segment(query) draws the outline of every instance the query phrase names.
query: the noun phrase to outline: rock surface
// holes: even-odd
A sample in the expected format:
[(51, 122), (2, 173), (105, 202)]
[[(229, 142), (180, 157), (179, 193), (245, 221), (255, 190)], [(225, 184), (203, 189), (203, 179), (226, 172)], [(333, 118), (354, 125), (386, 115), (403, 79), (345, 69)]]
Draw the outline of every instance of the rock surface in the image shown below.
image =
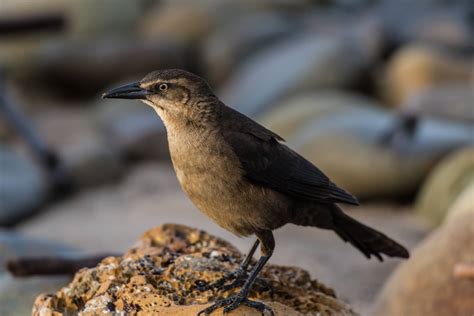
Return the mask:
[(469, 147), (458, 150), (442, 160), (431, 173), (423, 185), (416, 201), (416, 207), (417, 211), (428, 219), (434, 224), (439, 224), (444, 219), (452, 204), (456, 199), (470, 184), (474, 184), (474, 147)]
[(474, 264), (474, 213), (474, 203), (470, 203), (467, 210), (460, 212), (452, 210), (453, 213), (458, 213), (434, 232), (411, 253), (411, 258), (400, 265), (390, 278), (382, 292), (373, 311), (372, 316), (390, 316), (407, 315), (414, 316), (437, 315), (450, 315), (469, 316), (474, 313), (474, 283), (472, 279), (457, 277), (454, 269), (460, 264)]
[[(165, 313), (169, 315), (188, 315), (191, 311), (195, 312), (218, 298), (230, 295), (233, 291), (221, 291), (215, 290), (199, 291), (196, 287), (216, 280), (227, 272), (237, 268), (242, 256), (234, 247), (225, 241), (198, 230), (178, 225), (166, 224), (147, 231), (135, 246), (127, 251), (123, 257), (107, 257), (97, 267), (90, 269), (84, 268), (78, 272), (71, 283), (54, 294), (43, 294), (37, 297), (33, 309), (33, 315), (39, 315), (46, 312), (55, 312), (59, 315), (81, 312), (95, 314), (111, 312), (126, 312)], [(333, 290), (310, 278), (308, 273), (302, 269), (268, 265), (261, 275), (275, 288), (272, 300), (269, 289), (257, 289), (252, 291), (251, 297), (258, 300), (272, 301), (271, 306), (275, 309), (276, 315), (300, 315), (300, 313), (317, 315), (357, 315), (347, 305), (337, 299)], [(261, 313), (242, 308), (235, 311), (235, 315), (256, 315)]]

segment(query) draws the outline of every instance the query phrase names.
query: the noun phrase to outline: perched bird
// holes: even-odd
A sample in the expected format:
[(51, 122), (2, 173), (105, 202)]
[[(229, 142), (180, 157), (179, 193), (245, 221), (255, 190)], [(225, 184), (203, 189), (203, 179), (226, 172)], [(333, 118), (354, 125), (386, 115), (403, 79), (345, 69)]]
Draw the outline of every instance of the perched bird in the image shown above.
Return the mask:
[[(239, 236), (254, 235), (258, 238), (238, 269), (212, 285), (218, 287), (234, 287), (242, 284), (238, 279), (246, 278), (241, 290), (236, 295), (217, 301), (211, 306), (201, 311), (199, 315), (211, 313), (218, 308), (224, 307), (224, 312), (229, 312), (242, 304), (273, 314), (272, 310), (265, 304), (247, 299), (249, 292), (259, 273), (274, 252), (275, 242), (272, 231), (288, 223), (332, 230), (341, 238), (358, 249), (368, 258), (374, 256), (382, 261), (382, 254), (392, 257), (409, 258), (409, 253), (405, 248), (385, 235), (359, 222), (345, 214), (337, 203), (359, 205), (356, 198), (333, 183), (322, 171), (284, 144), (281, 137), (221, 102), (202, 78), (182, 70), (173, 69), (152, 72), (139, 81), (112, 90), (104, 94), (104, 98), (138, 99), (151, 106), (162, 119), (166, 127), (172, 162), (179, 181), (184, 191), (198, 208), (223, 228)], [(250, 272), (248, 271), (252, 256), (260, 243), (261, 256)], [(229, 285), (224, 284), (231, 279), (235, 280)]]

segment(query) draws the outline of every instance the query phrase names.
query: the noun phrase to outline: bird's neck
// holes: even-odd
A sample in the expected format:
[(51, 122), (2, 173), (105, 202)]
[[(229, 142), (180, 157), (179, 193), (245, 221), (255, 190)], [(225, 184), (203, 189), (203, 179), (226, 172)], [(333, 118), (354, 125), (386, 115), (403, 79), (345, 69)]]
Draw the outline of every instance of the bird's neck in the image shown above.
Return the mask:
[[(209, 100), (208, 98), (203, 100), (198, 99), (193, 102), (193, 104), (188, 104), (180, 108), (188, 109), (185, 111), (175, 111), (153, 106), (156, 112), (163, 121), (169, 134), (178, 133), (191, 133), (198, 134), (209, 129), (217, 128), (218, 124), (218, 120), (220, 113), (220, 105), (217, 98)], [(210, 102), (217, 102), (214, 104)]]

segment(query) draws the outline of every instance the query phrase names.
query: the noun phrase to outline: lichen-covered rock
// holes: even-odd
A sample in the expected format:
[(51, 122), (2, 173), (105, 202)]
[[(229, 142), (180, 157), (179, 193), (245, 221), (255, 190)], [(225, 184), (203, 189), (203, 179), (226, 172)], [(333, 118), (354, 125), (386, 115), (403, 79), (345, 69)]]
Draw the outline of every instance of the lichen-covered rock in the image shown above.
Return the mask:
[[(200, 291), (198, 287), (218, 279), (227, 272), (237, 268), (242, 255), (229, 243), (199, 230), (179, 225), (166, 224), (150, 230), (144, 234), (137, 244), (121, 257), (108, 257), (94, 268), (84, 268), (77, 273), (71, 283), (54, 294), (43, 294), (37, 297), (33, 309), (33, 315), (42, 315), (46, 313), (57, 315), (80, 314), (87, 315), (117, 312), (156, 314), (165, 315), (188, 315), (196, 313), (220, 297), (227, 297), (235, 291), (210, 290)], [(274, 308), (276, 315), (356, 315), (348, 306), (337, 299), (333, 290), (310, 278), (307, 272), (297, 268), (268, 265), (263, 271), (262, 275), (274, 289), (273, 297), (268, 289), (256, 289), (251, 292), (251, 298), (264, 301)], [(260, 315), (257, 311), (242, 307), (235, 311), (233, 315)]]

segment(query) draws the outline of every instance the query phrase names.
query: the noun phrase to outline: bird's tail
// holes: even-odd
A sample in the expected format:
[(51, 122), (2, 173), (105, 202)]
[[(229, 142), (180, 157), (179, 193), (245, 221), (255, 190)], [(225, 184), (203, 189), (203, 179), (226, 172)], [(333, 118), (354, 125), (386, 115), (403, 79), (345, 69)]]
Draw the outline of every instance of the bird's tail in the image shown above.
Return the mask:
[(344, 241), (348, 242), (358, 249), (369, 259), (372, 255), (383, 261), (382, 254), (392, 257), (409, 258), (409, 253), (406, 248), (391, 239), (384, 234), (373, 229), (357, 221), (344, 213), (338, 206), (334, 205), (334, 212), (332, 212), (333, 227), (332, 228)]

